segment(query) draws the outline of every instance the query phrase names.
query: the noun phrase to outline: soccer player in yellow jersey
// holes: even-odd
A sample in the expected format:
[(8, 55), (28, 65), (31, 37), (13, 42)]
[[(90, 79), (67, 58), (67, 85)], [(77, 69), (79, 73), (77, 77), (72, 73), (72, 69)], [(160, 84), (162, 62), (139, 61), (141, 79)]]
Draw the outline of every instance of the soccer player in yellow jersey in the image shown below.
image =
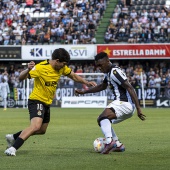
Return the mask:
[(21, 131), (18, 132), (14, 134), (8, 134), (7, 133), (6, 138), (8, 145), (8, 149), (5, 150), (5, 154), (9, 156), (16, 156), (16, 151), (23, 145), (24, 141), (28, 139), (31, 135), (41, 134), (45, 134), (47, 128), (50, 121), (50, 105), (52, 102), (57, 86), (59, 80), (61, 76), (62, 75), (67, 76), (75, 81), (80, 83), (85, 84), (88, 86), (96, 86), (96, 82), (89, 82), (79, 76), (72, 71), (67, 65), (70, 60), (70, 56), (68, 52), (64, 49), (60, 48), (53, 51), (52, 55), (52, 59), (43, 61), (36, 65), (32, 60), (28, 65), (28, 67), (26, 70), (22, 71), (19, 77), (20, 81), (25, 79), (28, 78), (34, 78), (34, 87), (32, 92), (29, 97), (28, 104), (28, 108), (30, 116), (30, 126)]

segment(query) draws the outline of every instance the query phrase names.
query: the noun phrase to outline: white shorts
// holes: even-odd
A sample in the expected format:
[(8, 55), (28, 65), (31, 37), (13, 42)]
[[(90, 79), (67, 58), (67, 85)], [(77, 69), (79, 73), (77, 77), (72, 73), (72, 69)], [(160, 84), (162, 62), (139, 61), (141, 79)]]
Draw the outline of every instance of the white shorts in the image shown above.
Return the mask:
[(105, 108), (112, 108), (116, 111), (115, 112), (117, 119), (113, 119), (111, 120), (113, 124), (115, 124), (125, 120), (133, 116), (133, 115), (135, 111), (135, 105), (131, 104), (132, 103), (116, 100), (112, 102)]

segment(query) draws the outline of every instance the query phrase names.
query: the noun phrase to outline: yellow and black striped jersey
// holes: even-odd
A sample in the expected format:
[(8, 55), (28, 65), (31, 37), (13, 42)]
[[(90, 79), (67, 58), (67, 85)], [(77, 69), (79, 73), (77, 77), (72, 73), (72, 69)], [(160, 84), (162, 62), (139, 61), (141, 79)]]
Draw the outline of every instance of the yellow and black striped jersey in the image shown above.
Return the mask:
[(71, 69), (67, 66), (65, 66), (61, 69), (58, 71), (57, 71), (50, 65), (48, 60), (45, 60), (36, 65), (35, 66), (29, 73), (29, 78), (34, 78), (34, 87), (32, 92), (29, 97), (29, 99), (34, 100), (38, 100), (48, 105), (49, 105), (52, 103), (54, 96), (60, 77), (63, 75), (65, 76), (70, 74), (71, 73)]

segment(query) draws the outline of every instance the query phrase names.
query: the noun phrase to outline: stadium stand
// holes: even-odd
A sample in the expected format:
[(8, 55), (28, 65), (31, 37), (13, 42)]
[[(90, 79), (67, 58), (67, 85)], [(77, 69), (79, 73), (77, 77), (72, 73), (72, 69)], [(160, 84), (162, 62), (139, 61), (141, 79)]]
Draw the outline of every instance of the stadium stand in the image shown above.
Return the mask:
[[(130, 0), (132, 1), (124, 0), (108, 0), (110, 1), (97, 0), (93, 1), (89, 0), (70, 0), (66, 1), (54, 0), (11, 0), (13, 1), (3, 0), (0, 4), (1, 9), (0, 12), (0, 45), (5, 45), (48, 44), (62, 43), (63, 44), (84, 44), (107, 43), (159, 43), (170, 42), (170, 1), (164, 0)], [(36, 31), (34, 36), (30, 35), (30, 30), (33, 26)]]
[[(44, 0), (36, 1), (27, 0), (29, 1), (21, 0), (4, 0), (0, 2), (1, 9), (0, 12), (0, 45), (50, 44), (58, 43), (69, 44), (83, 43), (82, 44), (96, 43), (95, 34), (96, 30), (100, 43), (105, 40), (106, 43), (125, 43), (123, 42), (132, 43), (139, 43), (143, 42), (145, 43), (160, 42), (158, 43), (170, 42), (170, 1), (160, 0), (136, 0), (126, 4), (124, 0), (114, 1), (116, 0), (104, 1), (79, 0), (75, 1), (71, 0), (65, 1), (55, 0)], [(155, 86), (155, 79), (161, 78), (161, 83), (164, 82), (161, 86), (166, 86), (170, 79), (170, 73), (168, 63), (164, 62), (152, 64), (147, 64), (133, 63), (129, 61), (125, 64), (120, 64), (121, 68), (123, 68), (128, 75), (129, 79), (135, 87), (140, 86), (140, 73), (143, 72), (145, 84), (147, 86)], [(6, 65), (0, 64), (0, 77), (5, 76), (13, 88), (19, 86), (18, 75), (24, 67), (13, 65), (9, 70)], [(100, 71), (91, 64), (85, 64), (75, 63), (70, 65), (75, 72), (93, 73), (97, 73)], [(107, 25), (109, 20), (109, 25)]]
[[(37, 44), (42, 44), (46, 43), (51, 44), (59, 43), (66, 44), (75, 44), (79, 43), (88, 44), (95, 44), (96, 42), (95, 33), (101, 19), (106, 8), (106, 1), (101, 0), (97, 1), (85, 0), (70, 0), (66, 1), (54, 0), (19, 0), (13, 0), (11, 1), (7, 0), (3, 0), (0, 4), (0, 45), (16, 45)], [(29, 33), (32, 27), (36, 30), (34, 36)], [(47, 38), (46, 34), (48, 34), (49, 37)]]
[(110, 18), (110, 22), (106, 30), (105, 36), (104, 37), (105, 43), (115, 43), (113, 42), (120, 43), (161, 43), (170, 42), (170, 5), (170, 1), (162, 0), (135, 0), (131, 1), (131, 4), (126, 4), (126, 0), (119, 0), (113, 13), (112, 17)]

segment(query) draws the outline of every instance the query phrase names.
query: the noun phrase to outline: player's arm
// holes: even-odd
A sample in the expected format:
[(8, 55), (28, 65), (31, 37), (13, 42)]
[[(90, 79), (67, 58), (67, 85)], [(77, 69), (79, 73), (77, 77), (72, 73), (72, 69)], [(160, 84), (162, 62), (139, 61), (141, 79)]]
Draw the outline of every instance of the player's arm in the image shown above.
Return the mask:
[(93, 93), (99, 92), (106, 89), (107, 87), (107, 83), (102, 83), (94, 87), (87, 90), (78, 90), (80, 89), (75, 90), (75, 95), (78, 96), (80, 94)]
[(22, 71), (19, 76), (19, 80), (21, 81), (28, 78), (30, 70), (35, 66), (35, 64), (32, 60), (29, 64), (28, 62), (28, 68)]
[(91, 86), (96, 86), (97, 84), (93, 81), (89, 82), (84, 79), (72, 71), (71, 72), (68, 76), (67, 74), (67, 76), (76, 82), (84, 84), (90, 87)]
[(126, 80), (126, 82), (125, 80), (122, 84), (122, 88), (123, 86), (126, 90), (127, 88), (127, 90), (132, 98), (132, 99), (135, 104), (137, 111), (138, 116), (141, 120), (145, 120), (146, 115), (145, 117), (144, 113), (143, 115), (139, 104), (138, 98), (134, 89), (130, 83)]

